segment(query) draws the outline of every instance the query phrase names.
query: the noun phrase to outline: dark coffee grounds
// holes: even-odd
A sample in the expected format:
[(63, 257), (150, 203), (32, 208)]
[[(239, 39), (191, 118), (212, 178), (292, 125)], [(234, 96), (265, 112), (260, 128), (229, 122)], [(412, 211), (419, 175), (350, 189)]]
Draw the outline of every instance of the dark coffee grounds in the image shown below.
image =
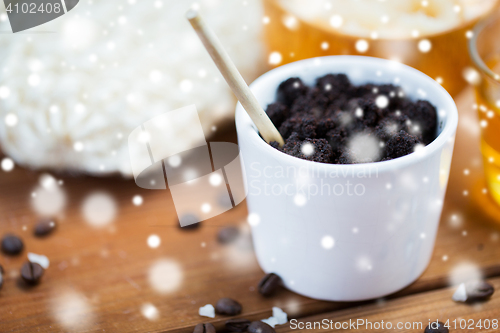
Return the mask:
[(400, 87), (389, 84), (380, 85), (368, 84), (358, 86), (352, 85), (347, 76), (343, 74), (329, 74), (317, 79), (314, 87), (308, 87), (298, 78), (291, 78), (281, 83), (278, 88), (276, 102), (268, 105), (266, 112), (285, 140), (285, 145), (279, 148), (277, 142), (271, 142), (271, 146), (289, 155), (304, 159), (323, 163), (348, 164), (384, 161), (404, 156), (414, 152), (418, 145), (427, 145), (437, 137), (437, 115), (435, 107), (428, 102), (423, 100), (413, 101), (407, 98)]

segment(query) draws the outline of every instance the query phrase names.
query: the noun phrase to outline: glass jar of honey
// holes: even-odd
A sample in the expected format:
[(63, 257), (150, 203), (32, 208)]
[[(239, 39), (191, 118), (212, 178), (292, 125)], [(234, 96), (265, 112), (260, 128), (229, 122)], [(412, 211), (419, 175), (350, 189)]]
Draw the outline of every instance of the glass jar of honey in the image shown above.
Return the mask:
[(459, 93), (467, 84), (465, 74), (471, 65), (467, 49), (467, 42), (473, 35), (472, 28), (477, 21), (497, 9), (499, 0), (318, 0), (264, 0), (265, 18), (265, 36), (270, 54), (269, 63), (275, 66), (307, 58), (329, 55), (365, 55), (395, 60), (413, 67), (432, 77), (453, 95)]

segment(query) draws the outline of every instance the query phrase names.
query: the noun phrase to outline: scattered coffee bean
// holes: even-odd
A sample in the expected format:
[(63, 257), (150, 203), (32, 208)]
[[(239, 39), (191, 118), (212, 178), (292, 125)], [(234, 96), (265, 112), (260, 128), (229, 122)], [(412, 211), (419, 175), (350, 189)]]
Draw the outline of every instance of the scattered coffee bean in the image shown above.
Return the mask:
[(35, 225), (34, 230), (34, 235), (37, 236), (41, 237), (45, 236), (49, 234), (55, 229), (56, 225), (55, 221), (52, 219), (42, 219)]
[(4, 280), (4, 270), (2, 266), (0, 264), (0, 289), (2, 288)]
[(229, 298), (223, 298), (219, 300), (218, 300), (215, 307), (216, 311), (218, 314), (229, 315), (231, 316), (240, 314), (242, 310), (242, 308), (241, 304), (234, 300)]
[(242, 318), (238, 318), (236, 319), (231, 319), (226, 321), (225, 326), (230, 332), (246, 332), (251, 322), (249, 320)]
[(16, 255), (22, 252), (24, 245), (21, 239), (15, 235), (9, 234), (2, 239), (1, 247), (3, 252), (10, 255)]
[(449, 330), (447, 327), (446, 328), (442, 322), (438, 322), (436, 325), (436, 322), (431, 322), (426, 328), (424, 332), (425, 333), (448, 333), (449, 331)]
[(223, 244), (227, 244), (232, 242), (236, 240), (239, 235), (239, 229), (236, 227), (228, 226), (230, 227), (224, 227), (220, 229), (217, 235), (217, 239), (219, 243)]
[(194, 329), (193, 333), (216, 333), (216, 329), (215, 328), (212, 324), (208, 323), (201, 323), (197, 325), (196, 325)]
[(26, 283), (29, 284), (33, 285), (39, 283), (40, 280), (43, 275), (44, 271), (44, 269), (39, 264), (30, 262), (27, 262), (22, 266), (21, 271), (21, 276)]
[(472, 302), (483, 301), (489, 298), (494, 292), (494, 287), (490, 284), (484, 281), (476, 281), (474, 282), (470, 282), (466, 284), (467, 302)]
[(249, 326), (247, 330), (247, 332), (252, 333), (274, 333), (276, 332), (272, 327), (265, 323), (261, 321), (253, 321)]
[(259, 292), (264, 296), (270, 296), (281, 286), (282, 282), (281, 278), (277, 275), (273, 273), (272, 273), (265, 275), (259, 283), (258, 288)]

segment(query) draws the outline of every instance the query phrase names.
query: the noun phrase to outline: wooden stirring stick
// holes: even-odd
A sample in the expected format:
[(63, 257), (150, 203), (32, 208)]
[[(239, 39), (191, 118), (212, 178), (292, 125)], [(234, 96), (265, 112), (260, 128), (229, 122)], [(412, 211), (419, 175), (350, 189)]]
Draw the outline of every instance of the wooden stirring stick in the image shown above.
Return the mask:
[(191, 9), (187, 12), (186, 16), (210, 55), (235, 95), (251, 118), (262, 136), (266, 142), (276, 141), (281, 147), (284, 143), (283, 138), (265, 112), (262, 108), (226, 52), (214, 32), (209, 28), (196, 10)]

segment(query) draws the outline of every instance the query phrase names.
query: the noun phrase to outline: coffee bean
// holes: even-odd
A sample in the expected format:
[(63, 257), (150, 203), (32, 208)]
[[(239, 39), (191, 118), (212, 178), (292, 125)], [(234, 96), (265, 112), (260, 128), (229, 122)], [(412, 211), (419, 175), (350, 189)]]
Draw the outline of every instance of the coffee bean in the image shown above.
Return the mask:
[(27, 262), (22, 266), (21, 271), (21, 276), (26, 283), (29, 284), (33, 285), (39, 283), (40, 280), (44, 272), (44, 269), (37, 263)]
[(22, 252), (24, 245), (21, 239), (18, 237), (14, 235), (10, 234), (4, 236), (1, 243), (2, 251), (7, 254), (12, 255), (16, 255)]
[(227, 244), (232, 242), (238, 238), (239, 233), (239, 229), (235, 227), (226, 227), (222, 228), (218, 231), (217, 238), (218, 242), (222, 244)]
[(234, 300), (229, 298), (223, 298), (219, 300), (218, 300), (216, 304), (215, 309), (218, 314), (229, 315), (231, 316), (240, 314), (242, 310), (242, 308), (241, 304)]
[(447, 327), (446, 328), (442, 322), (438, 322), (436, 325), (436, 322), (431, 322), (426, 328), (424, 332), (425, 333), (448, 333), (449, 331), (449, 330)]
[(34, 235), (37, 236), (41, 237), (45, 236), (49, 234), (55, 229), (56, 225), (55, 221), (52, 219), (42, 219), (35, 225), (34, 230)]
[(472, 282), (466, 283), (467, 302), (483, 301), (489, 298), (494, 292), (494, 287), (490, 284), (484, 281), (476, 281)]
[(4, 280), (4, 270), (2, 266), (0, 264), (0, 289), (2, 288)]
[(195, 326), (193, 333), (216, 333), (216, 329), (215, 328), (212, 324), (208, 323), (200, 323)]
[(226, 321), (225, 326), (230, 332), (246, 332), (248, 327), (249, 326), (251, 322), (249, 320), (242, 318), (238, 318), (236, 319), (231, 319)]
[(261, 321), (253, 321), (249, 326), (247, 330), (247, 332), (252, 333), (274, 333), (276, 332), (272, 327), (265, 323)]
[(259, 282), (258, 289), (261, 294), (266, 297), (271, 295), (281, 286), (282, 282), (281, 278), (277, 275), (273, 273), (269, 273), (271, 274), (268, 274)]

